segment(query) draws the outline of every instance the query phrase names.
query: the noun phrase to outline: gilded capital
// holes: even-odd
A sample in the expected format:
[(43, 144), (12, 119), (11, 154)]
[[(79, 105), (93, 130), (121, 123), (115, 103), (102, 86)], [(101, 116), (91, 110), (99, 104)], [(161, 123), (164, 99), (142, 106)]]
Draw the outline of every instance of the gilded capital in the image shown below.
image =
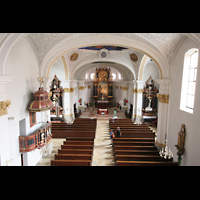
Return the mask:
[(132, 89), (133, 91), (133, 93), (143, 93), (143, 89)]
[(74, 92), (75, 88), (64, 88), (64, 92), (66, 93), (70, 93)]
[(85, 88), (85, 86), (79, 86), (79, 90), (84, 90)]
[(128, 87), (121, 87), (123, 91), (128, 91)]
[(169, 101), (169, 95), (163, 94), (157, 94), (157, 97), (160, 103), (167, 103), (168, 105)]
[(2, 116), (8, 114), (7, 108), (10, 107), (11, 103), (11, 100), (7, 100), (5, 101), (1, 101), (0, 104), (0, 116)]

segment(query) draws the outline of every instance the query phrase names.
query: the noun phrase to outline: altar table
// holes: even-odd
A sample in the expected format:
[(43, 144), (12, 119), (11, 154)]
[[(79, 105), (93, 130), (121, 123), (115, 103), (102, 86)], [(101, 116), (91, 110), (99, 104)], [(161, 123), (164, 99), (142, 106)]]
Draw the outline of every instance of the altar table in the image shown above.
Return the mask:
[(108, 109), (98, 109), (97, 112), (97, 114), (108, 114)]

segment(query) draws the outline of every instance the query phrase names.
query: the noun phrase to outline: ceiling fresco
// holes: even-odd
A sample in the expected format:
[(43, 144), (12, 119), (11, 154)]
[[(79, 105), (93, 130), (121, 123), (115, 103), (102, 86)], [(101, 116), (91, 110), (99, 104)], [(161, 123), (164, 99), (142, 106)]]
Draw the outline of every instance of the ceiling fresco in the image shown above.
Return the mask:
[(101, 45), (97, 46), (90, 46), (79, 48), (80, 49), (94, 50), (98, 51), (102, 49), (113, 50), (117, 51), (121, 51), (125, 49), (127, 49), (127, 48), (119, 46), (117, 46), (103, 45), (99, 46)]

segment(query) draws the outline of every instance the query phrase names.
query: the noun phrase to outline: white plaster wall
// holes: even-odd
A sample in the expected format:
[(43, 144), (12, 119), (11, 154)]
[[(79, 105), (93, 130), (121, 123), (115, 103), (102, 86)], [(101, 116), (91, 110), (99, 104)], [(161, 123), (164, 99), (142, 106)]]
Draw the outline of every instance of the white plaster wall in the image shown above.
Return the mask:
[[(156, 79), (160, 79), (160, 77), (159, 70), (155, 62), (150, 60), (152, 59), (151, 58), (147, 58), (147, 61), (146, 61), (143, 73), (143, 77), (142, 80), (146, 82), (149, 79), (150, 75), (155, 82)], [(159, 88), (159, 86), (156, 82), (156, 87)]]
[(55, 61), (50, 69), (49, 74), (49, 79), (50, 77), (51, 81), (56, 73), (57, 78), (60, 80), (66, 79), (65, 78), (65, 72), (63, 64), (61, 57), (59, 58)]
[(172, 73), (171, 78), (172, 80), (170, 96), (169, 115), (168, 136), (168, 140), (169, 148), (171, 148), (173, 152), (175, 162), (177, 159), (177, 151), (175, 146), (173, 146), (177, 144), (178, 137), (178, 133), (183, 123), (186, 125), (186, 131), (185, 152), (182, 158), (182, 166), (193, 165), (200, 165), (200, 156), (199, 158), (200, 151), (199, 144), (200, 138), (200, 134), (198, 128), (199, 128), (200, 110), (200, 90), (197, 88), (200, 84), (200, 61), (198, 65), (197, 76), (197, 83), (196, 94), (195, 99), (194, 110), (193, 114), (188, 113), (180, 110), (180, 101), (182, 81), (183, 66), (184, 60), (184, 55), (188, 50), (192, 48), (196, 48), (200, 49), (200, 45), (199, 45), (187, 37), (182, 43), (177, 51), (172, 64)]
[[(11, 50), (7, 58), (5, 70), (7, 76), (13, 76), (13, 79), (6, 87), (8, 95), (7, 94), (7, 99), (11, 100), (11, 105), (9, 109), (8, 115), (6, 115), (6, 118), (10, 117), (14, 117), (14, 120), (8, 120), (9, 128), (8, 132), (3, 133), (9, 135), (10, 153), (10, 159), (12, 160), (9, 165), (21, 165), (21, 154), (19, 151), (19, 140), (18, 138), (20, 134), (19, 121), (25, 118), (26, 120), (26, 135), (32, 133), (42, 125), (41, 123), (37, 124), (30, 129), (29, 111), (26, 109), (31, 99), (31, 94), (37, 91), (39, 87), (39, 82), (36, 80), (39, 76), (37, 61), (32, 47), (28, 40), (25, 38), (15, 44)], [(32, 157), (27, 156), (27, 166), (30, 162), (32, 166), (37, 163), (42, 156), (35, 150), (36, 154), (30, 156)], [(47, 112), (37, 113), (37, 123), (47, 119)], [(0, 123), (2, 123), (2, 118), (0, 118)]]

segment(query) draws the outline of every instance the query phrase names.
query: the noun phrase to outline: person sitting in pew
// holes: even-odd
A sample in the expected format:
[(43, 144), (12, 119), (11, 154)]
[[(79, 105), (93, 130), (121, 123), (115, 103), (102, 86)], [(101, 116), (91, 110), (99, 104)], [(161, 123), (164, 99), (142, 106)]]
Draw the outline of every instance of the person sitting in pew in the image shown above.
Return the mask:
[(117, 134), (116, 138), (117, 137), (118, 138), (122, 136), (122, 134), (120, 128), (121, 127), (118, 127), (116, 132)]
[(111, 130), (110, 137), (111, 141), (110, 145), (114, 144), (113, 143), (113, 139), (115, 136), (112, 128)]

